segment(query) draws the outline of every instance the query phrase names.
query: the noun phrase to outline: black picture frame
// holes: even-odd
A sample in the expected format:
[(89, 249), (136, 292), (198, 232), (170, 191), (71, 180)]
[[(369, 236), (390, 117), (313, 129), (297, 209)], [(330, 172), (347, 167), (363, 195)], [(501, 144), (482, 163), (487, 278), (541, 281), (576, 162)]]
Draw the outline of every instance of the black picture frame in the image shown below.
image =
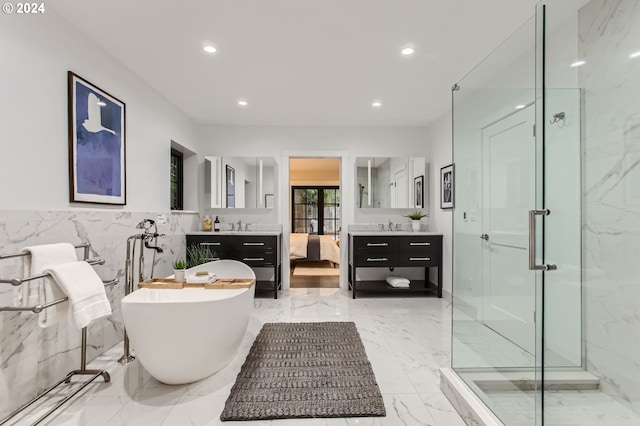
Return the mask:
[(441, 209), (452, 209), (454, 206), (455, 195), (454, 174), (454, 164), (450, 164), (441, 168), (440, 178), (441, 184), (441, 192), (440, 196), (441, 200)]
[(424, 174), (414, 178), (414, 208), (424, 208)]
[(226, 208), (235, 208), (235, 169), (228, 165), (226, 165)]
[(69, 154), (69, 180), (70, 202), (122, 205), (126, 205), (126, 110), (124, 102), (72, 72), (68, 70), (68, 108)]

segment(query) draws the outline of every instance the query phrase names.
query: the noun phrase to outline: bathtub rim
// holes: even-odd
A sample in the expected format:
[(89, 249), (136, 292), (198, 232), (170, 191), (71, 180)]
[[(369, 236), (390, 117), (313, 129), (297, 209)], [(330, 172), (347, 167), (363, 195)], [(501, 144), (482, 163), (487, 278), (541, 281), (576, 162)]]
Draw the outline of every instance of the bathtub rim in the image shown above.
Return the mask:
[[(235, 289), (214, 289), (194, 288), (172, 289), (162, 289), (140, 288), (125, 296), (121, 300), (121, 304), (186, 304), (207, 303), (226, 300), (237, 297), (246, 292), (254, 290), (255, 285), (250, 286), (252, 287)], [(205, 295), (210, 293), (212, 296), (216, 293), (218, 297), (210, 297), (187, 299), (176, 297), (172, 299), (158, 300), (149, 300), (145, 298), (148, 293), (163, 292), (163, 294), (169, 294), (177, 292), (185, 292), (192, 293), (200, 293)], [(228, 293), (220, 298), (222, 292)]]

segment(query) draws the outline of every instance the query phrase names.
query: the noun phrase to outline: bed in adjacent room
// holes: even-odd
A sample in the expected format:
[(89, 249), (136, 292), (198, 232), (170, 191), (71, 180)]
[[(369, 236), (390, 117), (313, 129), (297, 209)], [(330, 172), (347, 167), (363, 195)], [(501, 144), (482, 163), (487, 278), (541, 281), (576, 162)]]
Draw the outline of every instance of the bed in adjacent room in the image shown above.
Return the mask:
[(340, 264), (340, 248), (337, 240), (335, 240), (329, 235), (319, 235), (304, 233), (290, 233), (290, 259), (292, 263), (298, 261), (330, 261), (334, 266)]

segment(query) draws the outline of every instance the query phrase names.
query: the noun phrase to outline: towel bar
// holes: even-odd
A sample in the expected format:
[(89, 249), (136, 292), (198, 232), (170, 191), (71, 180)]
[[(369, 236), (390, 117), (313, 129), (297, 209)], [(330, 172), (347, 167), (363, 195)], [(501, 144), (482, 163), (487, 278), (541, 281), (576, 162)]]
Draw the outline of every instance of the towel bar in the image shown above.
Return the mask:
[[(50, 409), (36, 420), (32, 425), (36, 425), (40, 423), (55, 411), (80, 392), (98, 377), (102, 376), (105, 382), (110, 382), (110, 374), (105, 370), (87, 370), (86, 366), (87, 362), (86, 358), (87, 346), (87, 329), (85, 326), (82, 330), (81, 357), (81, 364), (80, 369), (69, 372), (66, 376), (55, 384), (43, 391), (31, 400), (20, 407), (0, 421), (0, 426), (4, 425), (17, 415), (49, 393), (63, 383), (69, 383), (74, 375), (90, 375), (91, 377), (83, 382), (81, 386), (73, 392), (57, 402), (55, 406)], [(68, 301), (68, 296), (45, 304), (28, 307), (0, 307), (0, 312), (5, 311), (30, 311), (34, 313), (38, 313), (47, 308)], [(6, 283), (18, 286), (25, 282), (45, 277), (50, 274), (45, 273), (24, 278), (4, 279), (0, 279), (0, 283)], [(73, 247), (84, 249), (84, 260), (93, 265), (101, 265), (106, 262), (102, 259), (89, 259), (90, 245), (87, 241)], [(22, 252), (4, 255), (0, 255), (0, 260), (30, 255), (30, 253)], [(119, 279), (115, 279), (108, 281), (103, 281), (105, 286), (110, 286), (118, 283)]]

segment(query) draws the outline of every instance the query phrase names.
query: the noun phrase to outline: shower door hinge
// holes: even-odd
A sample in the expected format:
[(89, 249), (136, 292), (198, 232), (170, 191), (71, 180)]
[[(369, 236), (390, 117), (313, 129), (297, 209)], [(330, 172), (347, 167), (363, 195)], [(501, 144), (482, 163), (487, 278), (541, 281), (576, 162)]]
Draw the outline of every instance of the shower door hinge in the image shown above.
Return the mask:
[(460, 90), (460, 86), (456, 83), (452, 86), (451, 90), (453, 91), (457, 91)]
[(536, 311), (534, 311), (533, 316), (534, 324), (535, 324), (537, 319), (536, 318)]
[(533, 137), (536, 137), (536, 126), (534, 123), (532, 127), (533, 129)]

